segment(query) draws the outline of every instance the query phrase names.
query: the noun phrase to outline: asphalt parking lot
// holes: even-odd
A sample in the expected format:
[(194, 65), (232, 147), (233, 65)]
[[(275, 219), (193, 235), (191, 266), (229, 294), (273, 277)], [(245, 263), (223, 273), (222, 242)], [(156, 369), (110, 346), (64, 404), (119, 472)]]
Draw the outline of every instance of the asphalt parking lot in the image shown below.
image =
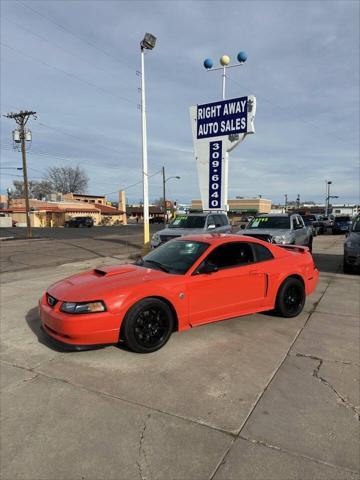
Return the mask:
[(123, 232), (124, 236), (106, 233), (97, 237), (8, 241), (1, 244), (2, 269), (1, 282), (1, 479), (8, 480), (116, 479), (213, 480), (351, 480), (359, 478), (359, 304), (360, 276), (344, 275), (341, 268), (343, 236), (319, 236), (314, 239), (314, 259), (320, 271), (320, 281), (315, 292), (308, 300), (303, 313), (295, 319), (284, 319), (267, 314), (246, 316), (196, 328), (173, 336), (163, 349), (151, 355), (139, 355), (114, 346), (84, 352), (66, 353), (53, 349), (42, 335), (37, 312), (37, 301), (42, 291), (52, 282), (79, 271), (104, 263), (124, 262), (141, 245), (141, 226), (133, 226), (135, 234)]

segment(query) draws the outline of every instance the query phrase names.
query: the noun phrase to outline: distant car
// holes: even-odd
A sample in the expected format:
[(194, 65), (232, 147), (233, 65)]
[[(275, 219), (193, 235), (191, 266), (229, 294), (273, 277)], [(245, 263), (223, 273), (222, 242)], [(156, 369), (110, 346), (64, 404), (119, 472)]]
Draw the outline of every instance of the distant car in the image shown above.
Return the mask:
[(301, 215), (302, 218), (305, 224), (305, 226), (311, 228), (312, 234), (314, 237), (318, 235), (321, 231), (322, 234), (322, 231), (321, 224), (319, 219), (317, 216), (310, 214), (306, 214), (308, 215)]
[(344, 245), (344, 256), (343, 267), (344, 273), (350, 273), (354, 271), (360, 271), (360, 214), (355, 219), (346, 238)]
[(164, 219), (162, 217), (158, 216), (154, 216), (149, 219), (149, 223), (154, 224), (152, 223), (157, 223), (159, 224), (164, 222)]
[(351, 221), (351, 217), (348, 215), (344, 215), (342, 216), (336, 216), (334, 219), (332, 227), (332, 233), (334, 234), (341, 233), (345, 233), (349, 231), (352, 222)]
[(131, 350), (141, 353), (152, 353), (164, 346), (174, 331), (180, 331), (201, 325), (257, 312), (273, 310), (282, 317), (289, 318), (299, 315), (304, 307), (306, 296), (313, 292), (317, 284), (319, 275), (310, 253), (304, 247), (272, 245), (250, 237), (233, 235), (207, 234), (177, 238), (152, 251), (134, 264), (105, 266), (74, 275), (49, 287), (40, 300), (39, 307), (42, 328), (51, 338), (69, 349), (87, 348), (91, 345), (125, 343)]
[(178, 215), (168, 226), (168, 227), (155, 233), (151, 240), (151, 247), (155, 248), (168, 241), (181, 236), (209, 233), (231, 233), (231, 227), (227, 215), (223, 213), (214, 213), (205, 212), (201, 213), (191, 213), (183, 215)]
[(68, 227), (86, 228), (84, 227), (90, 228), (94, 226), (94, 221), (92, 217), (86, 216), (84, 217), (73, 217), (66, 221), (64, 226), (70, 228)]
[(242, 226), (240, 231), (236, 232), (241, 235), (248, 235), (271, 243), (307, 246), (311, 253), (312, 249), (313, 237), (312, 230), (306, 227), (302, 218), (299, 214), (258, 214), (246, 227)]

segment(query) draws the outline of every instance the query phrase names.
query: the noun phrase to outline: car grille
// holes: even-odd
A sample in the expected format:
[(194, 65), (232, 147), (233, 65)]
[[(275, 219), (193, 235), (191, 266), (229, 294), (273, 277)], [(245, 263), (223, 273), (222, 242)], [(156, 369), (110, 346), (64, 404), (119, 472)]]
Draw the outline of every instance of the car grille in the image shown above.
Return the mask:
[(48, 294), (47, 295), (47, 302), (49, 306), (54, 307), (58, 302), (58, 300), (54, 297)]
[(160, 239), (162, 243), (164, 243), (175, 238), (181, 237), (181, 235), (160, 235)]
[(269, 243), (274, 243), (273, 241), (273, 237), (269, 234), (246, 234), (246, 236), (248, 236), (259, 239), (265, 241)]

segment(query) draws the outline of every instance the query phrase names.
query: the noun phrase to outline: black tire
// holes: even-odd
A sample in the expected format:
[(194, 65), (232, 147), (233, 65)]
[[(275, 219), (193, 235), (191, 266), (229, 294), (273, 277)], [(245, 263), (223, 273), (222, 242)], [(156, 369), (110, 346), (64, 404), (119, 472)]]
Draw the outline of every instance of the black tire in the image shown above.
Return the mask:
[(343, 266), (343, 272), (347, 274), (353, 273), (353, 267), (346, 262), (345, 261), (344, 259)]
[(129, 348), (135, 352), (140, 353), (151, 353), (163, 347), (169, 339), (174, 327), (174, 316), (169, 306), (164, 302), (158, 299), (150, 297), (142, 300), (132, 306), (125, 316), (121, 332), (121, 336), (125, 341)]
[(275, 312), (279, 315), (286, 318), (290, 318), (294, 317), (298, 315), (302, 312), (305, 302), (305, 291), (303, 283), (297, 278), (289, 277), (282, 284), (279, 289), (277, 294), (275, 308)]

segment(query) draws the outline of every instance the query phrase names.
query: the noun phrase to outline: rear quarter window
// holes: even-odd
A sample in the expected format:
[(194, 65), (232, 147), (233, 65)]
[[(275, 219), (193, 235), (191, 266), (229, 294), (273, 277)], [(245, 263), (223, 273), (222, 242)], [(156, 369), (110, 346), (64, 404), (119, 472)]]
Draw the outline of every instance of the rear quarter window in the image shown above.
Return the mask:
[(262, 245), (255, 243), (251, 244), (253, 245), (255, 256), (255, 260), (256, 262), (260, 262), (270, 260), (274, 258), (273, 255), (268, 248), (267, 248)]

